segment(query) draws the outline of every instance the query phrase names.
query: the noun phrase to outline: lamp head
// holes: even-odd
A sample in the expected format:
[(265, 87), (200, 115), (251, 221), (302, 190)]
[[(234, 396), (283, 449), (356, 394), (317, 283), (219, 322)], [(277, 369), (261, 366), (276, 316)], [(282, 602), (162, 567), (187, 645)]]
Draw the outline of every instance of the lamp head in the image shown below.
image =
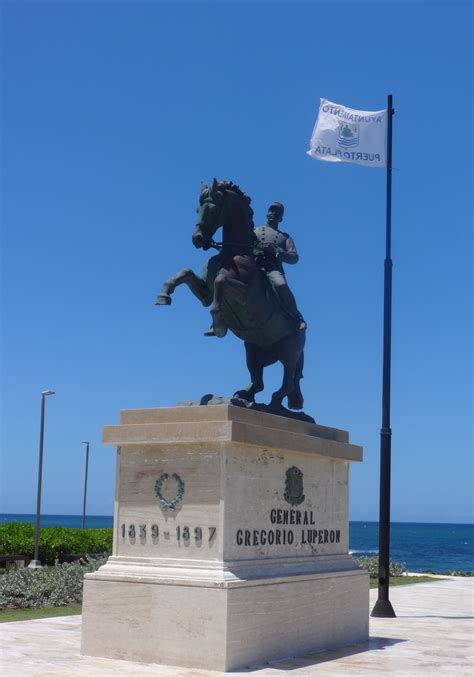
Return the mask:
[(44, 396), (54, 395), (55, 393), (55, 391), (51, 390), (44, 390), (46, 391), (42, 391), (41, 394), (44, 398)]

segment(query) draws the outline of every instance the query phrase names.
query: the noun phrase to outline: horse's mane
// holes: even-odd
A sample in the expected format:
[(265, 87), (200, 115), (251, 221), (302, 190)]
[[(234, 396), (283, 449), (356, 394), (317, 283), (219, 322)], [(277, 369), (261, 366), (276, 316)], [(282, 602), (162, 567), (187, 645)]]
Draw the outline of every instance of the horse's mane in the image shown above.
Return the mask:
[(242, 198), (243, 204), (246, 209), (249, 220), (253, 227), (253, 217), (254, 213), (252, 208), (250, 207), (251, 199), (247, 194), (243, 192), (241, 188), (236, 184), (231, 181), (223, 180), (218, 180), (218, 191), (230, 191)]

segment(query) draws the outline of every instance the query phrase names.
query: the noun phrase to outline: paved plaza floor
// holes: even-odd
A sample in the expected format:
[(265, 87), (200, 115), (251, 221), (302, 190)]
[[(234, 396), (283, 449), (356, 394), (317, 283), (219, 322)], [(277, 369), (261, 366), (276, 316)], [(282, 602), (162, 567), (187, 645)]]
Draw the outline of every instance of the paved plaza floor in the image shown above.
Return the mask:
[[(409, 677), (420, 675), (448, 675), (455, 677), (474, 674), (474, 611), (473, 607), (474, 579), (454, 578), (445, 580), (411, 585), (392, 587), (390, 596), (397, 615), (396, 619), (371, 619), (369, 642), (352, 646), (336, 651), (329, 651), (295, 659), (290, 659), (267, 664), (258, 669), (229, 673), (237, 677), (281, 677), (285, 674), (295, 677), (321, 677), (337, 675), (368, 676), (402, 675)], [(157, 677), (208, 677), (226, 674), (202, 670), (83, 657), (79, 654), (81, 622), (81, 616), (64, 617), (0, 624), (1, 656), (0, 673), (2, 677), (70, 675), (87, 675), (91, 677), (130, 675), (153, 675)], [(378, 591), (371, 590), (371, 607), (375, 601)]]

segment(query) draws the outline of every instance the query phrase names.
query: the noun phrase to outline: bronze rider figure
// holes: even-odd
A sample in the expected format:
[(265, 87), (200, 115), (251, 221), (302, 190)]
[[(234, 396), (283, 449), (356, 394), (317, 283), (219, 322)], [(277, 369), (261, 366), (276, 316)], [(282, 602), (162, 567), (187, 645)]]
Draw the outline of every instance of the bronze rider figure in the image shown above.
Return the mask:
[(268, 278), (284, 310), (291, 316), (299, 321), (301, 330), (306, 329), (306, 323), (297, 306), (294, 296), (289, 287), (283, 269), (283, 263), (294, 265), (298, 262), (299, 256), (294, 241), (290, 235), (279, 230), (279, 223), (283, 220), (284, 205), (278, 202), (273, 202), (268, 209), (266, 225), (255, 228), (254, 233), (257, 240), (255, 250), (257, 264), (265, 269)]

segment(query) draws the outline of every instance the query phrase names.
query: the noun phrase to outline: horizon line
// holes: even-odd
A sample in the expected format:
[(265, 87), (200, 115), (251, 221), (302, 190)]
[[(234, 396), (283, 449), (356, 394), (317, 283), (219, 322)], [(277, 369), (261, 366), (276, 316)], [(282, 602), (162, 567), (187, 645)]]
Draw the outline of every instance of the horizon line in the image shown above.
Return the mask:
[[(439, 524), (462, 525), (474, 526), (474, 517), (472, 522), (454, 522), (448, 521), (444, 522), (434, 521), (433, 522), (413, 520), (391, 520), (391, 524)], [(62, 513), (41, 513), (41, 517), (71, 517), (82, 518), (82, 514)], [(31, 516), (35, 517), (36, 513), (6, 513), (0, 512), (0, 517), (5, 516)], [(349, 523), (353, 522), (378, 524), (380, 520), (369, 519), (365, 520), (357, 519), (349, 519)], [(107, 518), (113, 520), (113, 515), (86, 514), (86, 518), (97, 517)]]

